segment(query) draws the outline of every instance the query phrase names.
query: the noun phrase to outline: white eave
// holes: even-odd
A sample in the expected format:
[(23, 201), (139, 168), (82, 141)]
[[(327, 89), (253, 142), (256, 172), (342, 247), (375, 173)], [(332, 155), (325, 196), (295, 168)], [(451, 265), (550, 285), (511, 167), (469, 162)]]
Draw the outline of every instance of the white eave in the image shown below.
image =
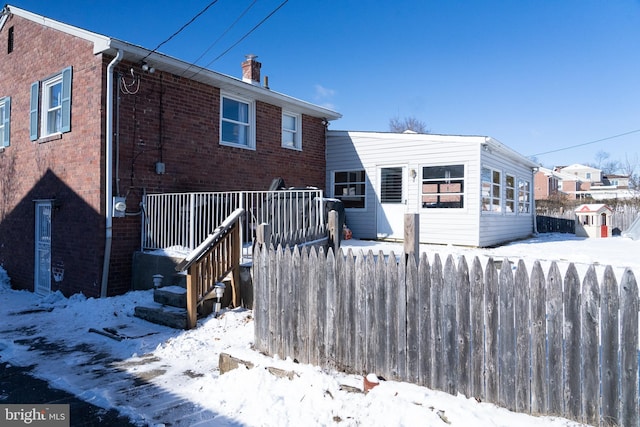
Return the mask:
[(297, 111), (315, 117), (323, 118), (329, 121), (339, 119), (342, 115), (332, 110), (291, 97), (260, 86), (244, 82), (240, 79), (209, 70), (169, 56), (156, 52), (151, 53), (149, 49), (116, 39), (95, 33), (36, 14), (7, 4), (3, 10), (0, 19), (0, 30), (4, 24), (9, 13), (80, 38), (93, 42), (93, 54), (104, 54), (114, 57), (119, 49), (123, 52), (123, 60), (135, 63), (141, 63), (142, 59), (157, 70), (166, 72), (189, 79), (220, 88), (223, 92), (261, 101), (287, 109)]

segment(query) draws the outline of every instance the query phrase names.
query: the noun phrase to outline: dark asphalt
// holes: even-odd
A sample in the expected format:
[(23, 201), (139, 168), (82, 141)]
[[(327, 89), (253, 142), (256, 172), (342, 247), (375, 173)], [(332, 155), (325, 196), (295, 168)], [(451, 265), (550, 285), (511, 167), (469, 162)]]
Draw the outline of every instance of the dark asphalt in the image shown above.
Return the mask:
[(30, 368), (12, 366), (4, 362), (0, 362), (0, 404), (70, 404), (70, 425), (73, 427), (104, 426), (133, 427), (137, 424), (132, 424), (128, 418), (120, 416), (116, 410), (106, 410), (81, 400), (73, 395), (61, 390), (51, 388), (46, 381), (41, 380), (29, 375)]

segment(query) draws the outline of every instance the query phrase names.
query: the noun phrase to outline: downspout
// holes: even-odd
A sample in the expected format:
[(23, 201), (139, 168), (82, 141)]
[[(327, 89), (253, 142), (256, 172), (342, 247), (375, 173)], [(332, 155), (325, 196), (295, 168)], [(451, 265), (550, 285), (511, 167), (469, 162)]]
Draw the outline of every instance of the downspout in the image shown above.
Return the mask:
[(107, 296), (107, 292), (112, 240), (112, 222), (113, 218), (112, 213), (113, 193), (112, 184), (113, 160), (112, 156), (113, 146), (113, 107), (114, 76), (113, 69), (119, 63), (123, 56), (122, 50), (118, 49), (116, 56), (109, 64), (107, 68), (106, 93), (106, 136), (105, 143), (106, 147), (105, 152), (105, 206), (106, 232), (104, 258), (102, 274), (101, 291), (100, 297), (103, 298)]

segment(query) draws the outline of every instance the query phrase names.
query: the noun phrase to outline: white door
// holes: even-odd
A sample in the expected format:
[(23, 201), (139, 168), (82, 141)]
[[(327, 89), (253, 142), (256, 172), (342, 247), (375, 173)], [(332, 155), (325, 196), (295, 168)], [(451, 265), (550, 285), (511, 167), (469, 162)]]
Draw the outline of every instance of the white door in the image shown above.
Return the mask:
[(404, 215), (406, 211), (407, 196), (406, 179), (407, 166), (387, 166), (378, 168), (378, 193), (379, 203), (377, 209), (377, 234), (379, 238), (404, 239)]
[(35, 210), (35, 270), (34, 289), (37, 294), (47, 294), (51, 292), (51, 221), (52, 205), (51, 201), (36, 201)]

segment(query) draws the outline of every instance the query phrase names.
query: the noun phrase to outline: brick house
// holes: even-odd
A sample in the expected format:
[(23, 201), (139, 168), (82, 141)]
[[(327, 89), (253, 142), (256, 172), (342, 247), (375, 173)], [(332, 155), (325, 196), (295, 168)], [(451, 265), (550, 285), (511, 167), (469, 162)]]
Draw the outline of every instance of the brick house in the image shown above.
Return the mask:
[[(328, 123), (341, 117), (338, 113), (274, 91), (260, 85), (260, 63), (251, 55), (242, 64), (242, 80), (204, 69), (162, 54), (7, 5), (0, 16), (0, 255), (0, 264), (8, 271), (13, 287), (45, 293), (58, 290), (67, 295), (81, 292), (88, 296), (115, 295), (131, 289), (132, 254), (140, 247), (141, 218), (139, 205), (144, 193), (204, 191), (266, 190), (274, 177), (282, 177), (288, 185), (325, 187), (325, 135)], [(127, 216), (113, 218), (113, 199), (117, 196), (125, 199)]]

